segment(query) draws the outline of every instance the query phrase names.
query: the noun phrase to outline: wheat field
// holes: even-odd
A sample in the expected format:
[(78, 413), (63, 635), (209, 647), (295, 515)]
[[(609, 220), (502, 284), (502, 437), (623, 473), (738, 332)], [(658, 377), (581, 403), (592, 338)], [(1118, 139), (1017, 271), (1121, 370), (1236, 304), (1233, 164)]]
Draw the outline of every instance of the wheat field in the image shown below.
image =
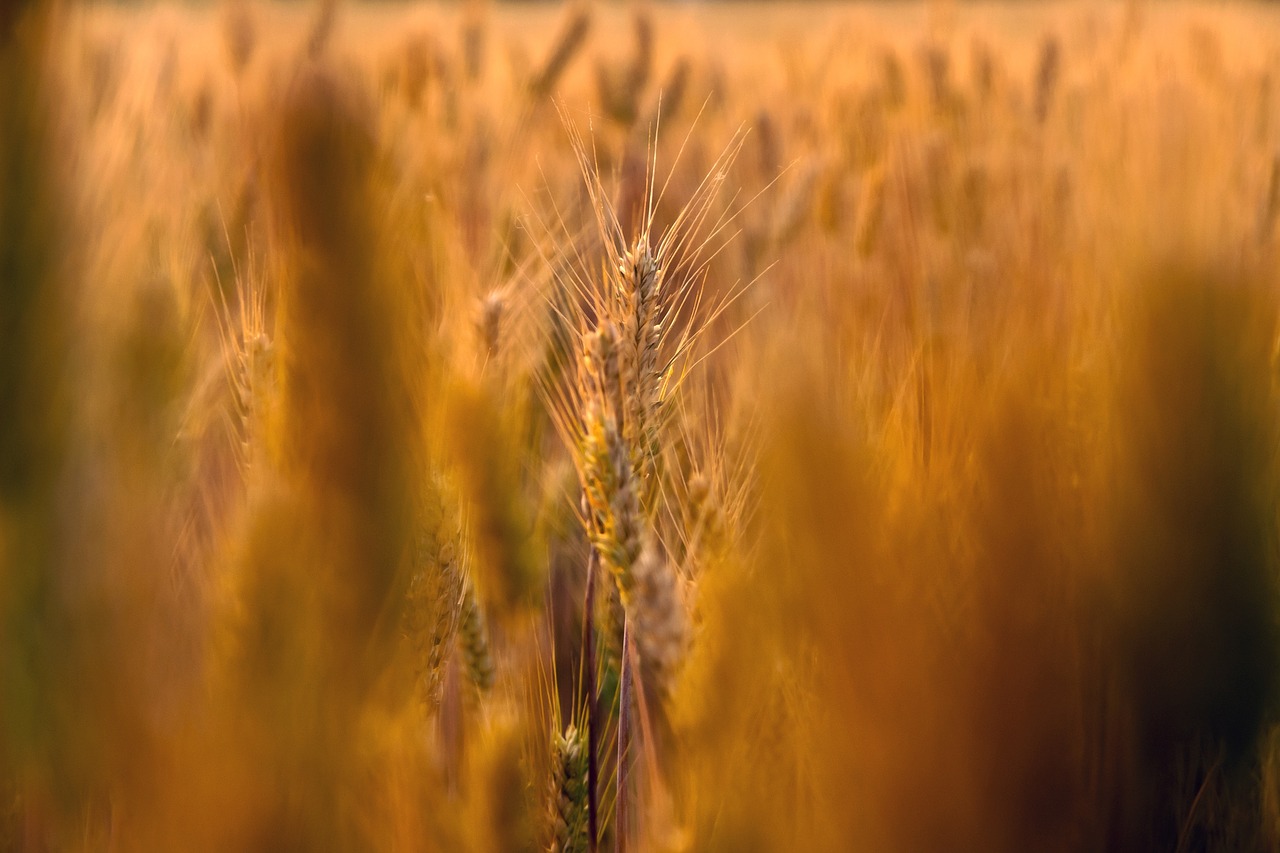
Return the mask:
[(1280, 836), (1280, 10), (1249, 3), (623, 3), (285, 3), (249, 0), (169, 5), (0, 1), (0, 851), (128, 851), (1276, 851)]

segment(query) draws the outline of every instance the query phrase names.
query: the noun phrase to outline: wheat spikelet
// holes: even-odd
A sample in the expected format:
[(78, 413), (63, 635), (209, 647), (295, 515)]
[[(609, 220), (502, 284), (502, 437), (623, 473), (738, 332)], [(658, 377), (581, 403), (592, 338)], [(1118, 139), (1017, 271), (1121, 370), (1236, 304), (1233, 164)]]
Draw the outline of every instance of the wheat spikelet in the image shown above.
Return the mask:
[(682, 659), (687, 636), (687, 628), (683, 604), (680, 600), (674, 572), (661, 549), (650, 534), (630, 572), (633, 580), (627, 611), (636, 628), (635, 642), (640, 654), (640, 662), (646, 683), (656, 687), (663, 696), (670, 690), (676, 667)]
[(225, 304), (219, 307), (218, 316), (224, 374), (232, 395), (230, 431), (242, 477), (247, 481), (251, 472), (263, 462), (271, 425), (274, 419), (273, 407), (277, 397), (276, 368), (276, 348), (267, 328), (265, 288), (250, 274), (243, 280), (237, 279), (235, 310)]
[(553, 736), (551, 764), (552, 769), (551, 812), (552, 841), (549, 849), (554, 853), (587, 853), (589, 841), (587, 803), (588, 765), (588, 748), (584, 735), (572, 723), (562, 732)]
[(461, 608), (459, 618), (458, 635), (468, 675), (473, 685), (482, 693), (487, 693), (493, 685), (495, 666), (490, 651), (488, 631), (483, 612), (474, 590), (469, 582), (464, 582), (462, 589)]
[(691, 531), (690, 537), (692, 541), (691, 550), (698, 550), (714, 553), (719, 552), (724, 546), (726, 534), (724, 511), (717, 494), (713, 492), (711, 480), (704, 472), (698, 471), (690, 476), (687, 485), (687, 502), (690, 519), (688, 526)]
[(243, 369), (240, 375), (239, 400), (244, 426), (246, 457), (251, 461), (255, 437), (261, 435), (268, 421), (270, 401), (274, 391), (274, 346), (270, 338), (264, 333), (259, 333), (249, 340), (243, 356)]
[(604, 325), (588, 336), (582, 362), (582, 382), (584, 390), (583, 439), (581, 452), (583, 489), (588, 510), (589, 534), (625, 596), (632, 582), (628, 571), (639, 555), (642, 520), (639, 502), (633, 483), (632, 459), (625, 442), (621, 425), (626, 403), (620, 375), (616, 332), (612, 325)]
[(628, 444), (618, 425), (618, 412), (635, 410), (635, 395), (624, 398), (618, 371), (616, 337), (611, 326), (604, 326), (588, 337), (583, 373), (586, 405), (582, 454), (584, 496), (587, 506), (590, 539), (616, 583), (622, 605), (632, 622), (644, 666), (660, 689), (666, 689), (672, 669), (679, 657), (684, 637), (683, 611), (675, 590), (675, 577), (657, 545), (641, 506), (635, 471), (636, 456), (627, 450)]
[(618, 267), (619, 278), (617, 285), (626, 312), (618, 319), (620, 337), (625, 343), (623, 361), (626, 377), (628, 406), (625, 437), (631, 449), (633, 470), (644, 493), (642, 504), (652, 506), (653, 494), (657, 487), (657, 464), (661, 451), (660, 436), (661, 400), (659, 394), (661, 375), (658, 362), (658, 352), (663, 332), (661, 316), (659, 309), (662, 272), (660, 264), (649, 248), (646, 239), (642, 240), (624, 255)]
[(413, 555), (415, 567), (408, 584), (403, 619), (403, 628), (409, 643), (416, 697), (425, 708), (434, 711), (441, 705), (446, 660), (458, 630), (461, 617), (457, 603), (463, 600), (463, 576), (453, 542), (457, 537), (443, 533), (441, 520), (424, 518), (417, 533)]

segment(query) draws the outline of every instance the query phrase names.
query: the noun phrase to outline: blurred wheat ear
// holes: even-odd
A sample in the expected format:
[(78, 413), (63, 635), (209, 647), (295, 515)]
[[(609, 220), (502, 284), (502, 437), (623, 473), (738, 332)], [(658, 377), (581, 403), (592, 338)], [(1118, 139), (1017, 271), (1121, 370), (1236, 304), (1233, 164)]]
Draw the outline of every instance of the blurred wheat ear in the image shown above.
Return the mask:
[(558, 36), (539, 71), (529, 84), (530, 91), (537, 98), (542, 99), (552, 94), (561, 78), (584, 44), (590, 32), (592, 17), (588, 5), (571, 8)]
[[(361, 830), (341, 804), (361, 802), (359, 723), (393, 652), (407, 586), (411, 512), (405, 460), (409, 455), (409, 398), (395, 289), (382, 264), (381, 217), (374, 164), (378, 148), (370, 105), (362, 92), (322, 65), (304, 65), (285, 92), (277, 113), (268, 168), (273, 276), (279, 289), (276, 335), (281, 400), (269, 430), (271, 472), (252, 506), (239, 572), (241, 604), (235, 629), (237, 651), (230, 662), (240, 702), (257, 711), (246, 742), (282, 775), (263, 829), (282, 841), (324, 849), (360, 847)], [(322, 755), (324, 769), (302, 769)]]

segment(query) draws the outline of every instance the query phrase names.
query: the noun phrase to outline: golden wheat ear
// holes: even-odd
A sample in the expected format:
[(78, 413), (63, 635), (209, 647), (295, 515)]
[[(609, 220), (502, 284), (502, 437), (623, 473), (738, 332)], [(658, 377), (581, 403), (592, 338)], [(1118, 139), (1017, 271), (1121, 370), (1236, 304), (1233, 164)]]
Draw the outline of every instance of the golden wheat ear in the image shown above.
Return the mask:
[[(647, 158), (642, 216), (631, 233), (624, 232), (607, 183), (586, 141), (563, 110), (560, 115), (568, 130), (597, 229), (585, 249), (580, 235), (565, 233), (573, 254), (554, 263), (557, 297), (549, 307), (569, 335), (564, 348), (581, 360), (582, 342), (603, 320), (616, 326), (618, 337), (620, 380), (628, 412), (619, 419), (641, 468), (650, 468), (657, 462), (656, 437), (667, 417), (666, 406), (694, 365), (694, 355), (705, 337), (752, 283), (736, 282), (713, 296), (706, 286), (711, 263), (735, 236), (734, 221), (745, 205), (721, 196), (746, 136), (736, 132), (717, 159), (663, 227), (658, 224), (658, 213), (666, 200), (685, 145), (679, 148), (669, 175), (659, 184), (656, 146)], [(584, 437), (578, 415), (584, 408), (577, 375), (567, 371), (556, 374), (541, 390), (561, 434), (572, 448)], [(709, 343), (708, 350), (724, 341)]]
[(551, 760), (552, 774), (550, 801), (550, 821), (552, 838), (549, 849), (558, 853), (585, 853), (595, 845), (591, 843), (591, 832), (595, 825), (589, 814), (589, 738), (571, 721), (564, 730), (553, 735)]
[[(221, 281), (213, 290), (214, 313), (219, 337), (222, 373), (229, 399), (222, 409), (234, 456), (243, 481), (246, 485), (254, 468), (262, 464), (268, 427), (272, 420), (271, 410), (277, 397), (276, 354), (268, 306), (267, 286), (251, 252), (248, 269), (242, 271), (233, 261), (234, 283), (234, 302), (229, 301)], [(188, 419), (199, 419), (204, 414), (193, 410)], [(193, 401), (193, 408), (201, 401)]]

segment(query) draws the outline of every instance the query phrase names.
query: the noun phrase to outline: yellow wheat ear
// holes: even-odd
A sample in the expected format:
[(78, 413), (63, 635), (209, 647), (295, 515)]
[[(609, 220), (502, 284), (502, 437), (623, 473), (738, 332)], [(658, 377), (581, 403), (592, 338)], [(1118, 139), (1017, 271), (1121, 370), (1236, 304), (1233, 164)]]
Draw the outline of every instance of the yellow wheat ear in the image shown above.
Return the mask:
[(412, 509), (405, 460), (410, 458), (409, 393), (396, 306), (401, 297), (383, 274), (379, 188), (374, 170), (379, 145), (363, 93), (325, 66), (307, 65), (289, 84), (278, 107), (264, 173), (269, 193), (271, 275), (278, 290), (274, 340), (279, 397), (268, 427), (272, 475), (250, 503), (235, 573), (236, 596), (226, 620), (232, 635), (217, 683), (236, 710), (227, 712), (225, 735), (278, 779), (281, 792), (261, 795), (259, 820), (276, 833), (319, 850), (356, 845), (364, 830), (335, 804), (361, 797), (349, 780), (370, 758), (359, 750), (363, 722), (378, 696), (376, 688), (394, 659), (409, 579), (406, 556), (412, 539)]
[(587, 853), (589, 832), (587, 795), (588, 775), (588, 745), (583, 733), (571, 722), (565, 730), (554, 734), (552, 748), (551, 820), (553, 838), (549, 849), (558, 853)]

